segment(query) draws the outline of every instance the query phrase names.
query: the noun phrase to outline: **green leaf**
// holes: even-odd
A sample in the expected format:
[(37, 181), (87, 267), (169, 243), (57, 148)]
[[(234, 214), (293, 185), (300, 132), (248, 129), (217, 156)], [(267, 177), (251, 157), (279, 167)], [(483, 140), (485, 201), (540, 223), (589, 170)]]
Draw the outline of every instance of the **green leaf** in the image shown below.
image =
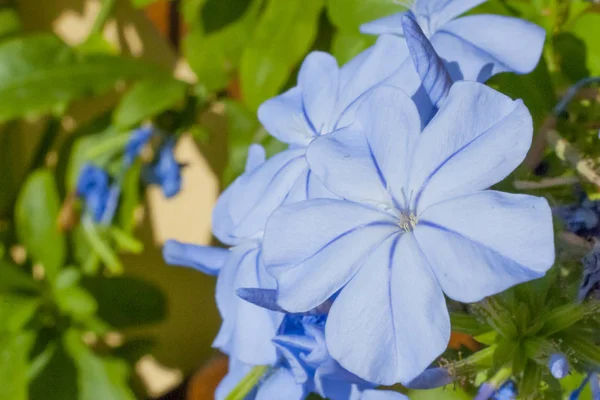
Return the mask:
[(82, 342), (79, 334), (74, 331), (68, 331), (63, 338), (63, 342), (67, 352), (74, 361), (77, 368), (77, 386), (79, 394), (78, 400), (133, 400), (136, 398), (127, 384), (129, 377), (129, 371), (127, 365), (122, 361), (110, 358), (101, 358), (94, 353)]
[(49, 112), (65, 105), (79, 97), (108, 90), (121, 80), (146, 78), (165, 75), (163, 72), (152, 66), (133, 59), (105, 55), (83, 56), (79, 55), (53, 35), (39, 34), (10, 40), (0, 44), (0, 121), (10, 120), (24, 115), (37, 114)]
[(117, 107), (113, 116), (113, 121), (118, 127), (125, 128), (130, 128), (183, 102), (186, 94), (187, 84), (181, 81), (170, 78), (169, 79), (153, 80), (148, 80), (137, 83), (133, 88), (126, 93)]
[(39, 284), (33, 280), (32, 276), (24, 271), (22, 268), (6, 261), (0, 260), (0, 291), (7, 291), (16, 289), (34, 291), (39, 290)]
[(138, 8), (143, 8), (148, 6), (160, 0), (131, 0), (133, 5)]
[(15, 333), (21, 330), (34, 315), (38, 309), (41, 302), (39, 298), (35, 297), (13, 294), (0, 294), (0, 333)]
[(164, 295), (156, 286), (141, 280), (128, 277), (116, 277), (114, 278), (88, 278), (83, 280), (84, 287), (91, 293), (98, 303), (98, 316), (112, 326), (120, 329), (145, 324), (159, 323), (166, 315), (166, 300)]
[(451, 313), (450, 316), (452, 330), (458, 332), (474, 336), (479, 335), (488, 331), (491, 329), (489, 325), (483, 322), (478, 320), (475, 316), (467, 314), (461, 313)]
[(584, 309), (580, 304), (576, 304), (566, 304), (553, 310), (546, 315), (546, 320), (539, 333), (542, 336), (548, 336), (554, 334), (567, 328), (578, 322), (585, 316)]
[(34, 343), (34, 335), (30, 333), (25, 333), (17, 335), (0, 335), (0, 399), (21, 400), (28, 400), (27, 382), (28, 366), (28, 354)]
[(205, 86), (209, 91), (219, 91), (227, 86), (240, 61), (242, 52), (250, 38), (262, 5), (263, 0), (254, 0), (242, 18), (224, 28), (209, 34), (204, 33), (200, 26), (193, 26), (190, 32), (183, 40), (183, 49), (184, 55), (193, 71), (197, 75), (199, 82)]
[(229, 0), (225, 2), (221, 0), (206, 0), (204, 5), (201, 11), (202, 25), (205, 33), (208, 34), (223, 28), (229, 24), (241, 18), (251, 4), (252, 0)]
[(448, 387), (444, 387), (428, 390), (412, 390), (408, 392), (408, 397), (412, 400), (471, 400), (473, 396), (470, 396), (459, 387), (461, 386), (455, 385), (456, 386), (449, 385)]
[(333, 36), (332, 49), (332, 54), (337, 60), (339, 65), (343, 65), (374, 43), (375, 37), (370, 37), (354, 33), (348, 33), (338, 32)]
[(353, 33), (358, 33), (361, 24), (389, 15), (406, 10), (406, 8), (400, 5), (398, 1), (392, 0), (327, 0), (327, 7), (328, 15), (332, 23), (339, 29), (344, 32)]
[(256, 114), (247, 109), (243, 104), (230, 100), (224, 101), (227, 121), (228, 161), (225, 169), (223, 173), (223, 184), (228, 184), (231, 182), (244, 171), (248, 147), (256, 141), (255, 133), (260, 127)]
[(87, 291), (77, 286), (71, 286), (55, 291), (55, 297), (56, 303), (61, 312), (72, 317), (77, 320), (84, 320), (88, 317), (93, 316), (98, 307), (94, 297), (90, 295)]
[(527, 363), (524, 370), (522, 379), (521, 379), (518, 392), (520, 396), (523, 396), (523, 398), (540, 398), (538, 397), (532, 397), (533, 394), (540, 394), (537, 393), (541, 379), (541, 367), (536, 363), (530, 360)]
[(577, 18), (572, 27), (571, 32), (581, 40), (585, 45), (587, 49), (587, 60), (586, 65), (589, 70), (591, 75), (600, 75), (600, 43), (597, 39), (600, 35), (600, 13), (588, 12)]
[(301, 61), (315, 39), (318, 27), (319, 17), (325, 0), (289, 0), (284, 2), (277, 0), (270, 0), (256, 27), (251, 41), (243, 53), (240, 68), (240, 82), (244, 102), (254, 112), (262, 102), (274, 96), (282, 89), (295, 65)]
[(17, 11), (11, 7), (0, 8), (0, 38), (4, 39), (6, 37), (20, 32), (22, 28), (20, 19)]
[(141, 162), (135, 162), (125, 174), (122, 186), (122, 191), (118, 213), (119, 224), (125, 232), (131, 234), (135, 227), (136, 220), (135, 211), (142, 200), (142, 195), (140, 186), (142, 167)]
[(586, 46), (584, 41), (571, 33), (563, 32), (553, 37), (554, 56), (557, 57), (561, 72), (565, 75), (573, 82), (575, 82), (589, 75), (589, 72), (586, 66)]
[[(77, 371), (76, 366), (73, 360), (67, 353), (61, 342), (54, 342), (54, 350), (51, 355), (51, 357), (39, 372), (35, 375), (30, 383), (30, 400), (74, 400), (79, 399), (77, 383)], [(46, 348), (51, 348), (51, 344)], [(46, 354), (45, 351), (40, 354)]]
[(33, 261), (43, 265), (46, 275), (50, 280), (54, 279), (65, 262), (66, 252), (66, 240), (64, 234), (58, 231), (57, 220), (60, 209), (60, 198), (54, 180), (53, 174), (48, 170), (37, 170), (28, 177), (20, 193), (15, 206), (16, 229), (19, 240), (26, 248), (29, 256)]

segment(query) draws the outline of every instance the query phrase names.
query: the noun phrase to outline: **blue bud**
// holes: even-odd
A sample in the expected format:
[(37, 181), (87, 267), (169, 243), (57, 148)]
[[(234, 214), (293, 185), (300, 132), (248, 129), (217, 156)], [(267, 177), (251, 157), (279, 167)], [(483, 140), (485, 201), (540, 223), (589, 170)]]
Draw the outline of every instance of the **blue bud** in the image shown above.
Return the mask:
[(139, 154), (142, 150), (144, 146), (148, 143), (153, 134), (153, 129), (150, 127), (142, 127), (132, 132), (129, 140), (126, 146), (125, 151), (125, 159), (127, 164), (131, 164)]
[(567, 359), (565, 355), (560, 353), (554, 353), (550, 358), (548, 363), (548, 367), (553, 377), (560, 379), (564, 378), (569, 372), (569, 364)]
[(85, 203), (85, 207), (88, 213), (90, 213), (96, 222), (100, 222), (104, 216), (108, 200), (110, 195), (109, 182), (109, 177), (105, 170), (91, 164), (87, 164), (82, 167), (79, 175), (76, 187), (76, 193)]

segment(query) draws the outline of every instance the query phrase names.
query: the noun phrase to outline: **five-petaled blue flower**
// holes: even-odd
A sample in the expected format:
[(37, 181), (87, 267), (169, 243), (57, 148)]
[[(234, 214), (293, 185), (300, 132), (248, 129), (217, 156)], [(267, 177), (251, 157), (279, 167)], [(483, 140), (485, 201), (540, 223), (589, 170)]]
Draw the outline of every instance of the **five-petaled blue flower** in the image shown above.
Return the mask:
[(362, 104), (353, 125), (312, 141), (307, 151), (307, 159), (312, 171), (331, 192), (343, 199), (315, 199), (284, 206), (274, 212), (267, 223), (263, 245), (263, 256), (268, 270), (277, 280), (279, 306), (290, 312), (301, 312), (311, 309), (337, 293), (326, 324), (326, 342), (332, 357), (346, 369), (366, 380), (382, 384), (408, 382), (417, 376), (446, 348), (451, 330), (444, 295), (461, 302), (474, 302), (519, 283), (540, 277), (554, 264), (554, 250), (551, 211), (545, 199), (531, 196), (503, 193), (485, 189), (501, 181), (521, 163), (530, 145), (532, 134), (531, 116), (521, 101), (515, 101), (484, 85), (474, 82), (457, 82), (451, 89), (434, 118), (422, 131), (418, 112), (412, 100), (402, 91), (392, 87), (376, 88)]

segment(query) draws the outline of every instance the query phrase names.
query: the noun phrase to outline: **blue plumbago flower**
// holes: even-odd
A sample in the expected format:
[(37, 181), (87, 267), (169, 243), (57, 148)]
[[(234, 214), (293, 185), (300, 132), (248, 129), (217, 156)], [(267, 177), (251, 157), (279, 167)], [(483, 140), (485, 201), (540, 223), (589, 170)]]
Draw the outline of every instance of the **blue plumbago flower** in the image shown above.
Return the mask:
[[(345, 370), (329, 356), (325, 342), (323, 331), (326, 317), (287, 315), (284, 319), (279, 329), (279, 333), (273, 340), (279, 350), (280, 358), (271, 371), (258, 386), (252, 398), (257, 399), (268, 399), (283, 398), (291, 400), (298, 399), (305, 399), (309, 393), (316, 393), (325, 398), (333, 400), (396, 400), (407, 399), (404, 395), (396, 392), (373, 390), (374, 385), (359, 378)], [(232, 390), (240, 379), (240, 372), (247, 371), (247, 366), (238, 364), (233, 366), (238, 370), (230, 370), (230, 374), (223, 381), (217, 391), (217, 399), (225, 397), (228, 392)]]
[(87, 164), (82, 167), (79, 175), (76, 187), (76, 192), (77, 196), (83, 199), (87, 211), (96, 222), (101, 222), (107, 208), (107, 203), (110, 197), (109, 176), (103, 169), (91, 164)]
[(150, 140), (154, 133), (153, 127), (141, 127), (132, 132), (128, 142), (125, 148), (125, 163), (128, 165), (132, 163), (137, 157)]
[(569, 396), (569, 400), (579, 400), (582, 392), (589, 382), (592, 395), (592, 400), (600, 400), (600, 375), (596, 373), (589, 373), (584, 379), (578, 388), (573, 391)]
[(564, 222), (566, 230), (582, 237), (600, 237), (600, 201), (594, 200), (590, 200), (585, 193), (581, 193), (579, 203), (553, 207), (553, 212)]
[[(508, 71), (519, 73), (528, 73), (534, 69), (540, 57), (545, 37), (545, 31), (540, 27), (521, 19), (495, 15), (472, 15), (454, 19), (486, 0), (414, 0), (407, 5), (414, 15), (424, 33), (431, 41), (435, 49), (446, 62), (450, 73), (454, 80), (484, 81), (495, 74)], [(393, 34), (401, 43), (405, 35), (401, 19), (406, 12), (402, 12), (362, 25), (361, 32), (378, 35)], [(399, 79), (407, 79), (405, 71), (397, 73)]]
[[(239, 237), (248, 237), (262, 230), (266, 219), (279, 205), (317, 197), (331, 197), (332, 195), (309, 170), (305, 156), (306, 148), (312, 140), (345, 126), (352, 122), (355, 111), (363, 95), (373, 87), (391, 76), (405, 56), (394, 43), (398, 43), (393, 37), (381, 37), (374, 46), (340, 69), (332, 55), (320, 52), (313, 52), (306, 57), (299, 72), (297, 86), (278, 96), (263, 103), (258, 111), (258, 117), (268, 132), (277, 139), (290, 145), (288, 149), (274, 156), (258, 168), (241, 176), (230, 188), (228, 196), (242, 197), (246, 201), (231, 203), (228, 210), (218, 203), (216, 212), (226, 215), (230, 222), (230, 234)], [(222, 222), (222, 215), (213, 224), (214, 230), (223, 229), (215, 225)]]
[(550, 371), (552, 376), (557, 379), (561, 379), (567, 376), (569, 372), (569, 364), (567, 359), (565, 355), (560, 353), (555, 353), (549, 358), (548, 367)]
[(170, 137), (163, 145), (160, 150), (158, 161), (148, 170), (147, 179), (149, 183), (161, 186), (164, 195), (168, 198), (175, 196), (180, 191), (182, 182), (181, 173), (181, 164), (179, 164), (175, 158), (174, 153), (175, 140)]
[(590, 297), (600, 299), (600, 243), (597, 240), (592, 250), (584, 257), (582, 261), (584, 269), (583, 272), (583, 277), (580, 286), (578, 296), (578, 302), (581, 302)]
[[(217, 306), (223, 319), (222, 326), (212, 345), (244, 364), (259, 365), (272, 364), (277, 360), (276, 349), (271, 340), (275, 335), (283, 317), (282, 313), (270, 311), (243, 300), (236, 295), (236, 290), (242, 288), (252, 288), (275, 289), (275, 280), (266, 272), (262, 259), (261, 236), (245, 239), (235, 238), (229, 235), (229, 220), (216, 209), (215, 214), (219, 228), (214, 233), (224, 243), (232, 247), (228, 250), (214, 247), (180, 243), (175, 241), (168, 241), (163, 248), (163, 254), (166, 261), (171, 264), (188, 266), (212, 275), (218, 274), (216, 293)], [(250, 171), (263, 163), (265, 159), (264, 148), (254, 144), (249, 150), (246, 172)], [(221, 197), (221, 206), (226, 207), (233, 201), (244, 202), (245, 198), (231, 197), (227, 190)]]
[(269, 218), (264, 235), (263, 256), (269, 272), (277, 281), (279, 305), (288, 312), (302, 312), (313, 308), (337, 293), (326, 325), (326, 342), (332, 357), (347, 370), (368, 381), (380, 384), (407, 383), (417, 376), (446, 348), (450, 333), (450, 323), (444, 295), (461, 302), (474, 302), (519, 283), (543, 276), (555, 260), (551, 210), (544, 198), (485, 190), (503, 179), (518, 166), (527, 153), (532, 137), (532, 118), (520, 99), (515, 101), (484, 85), (474, 82), (458, 82), (453, 85), (434, 118), (422, 131), (417, 109), (406, 93), (391, 87), (375, 88), (363, 102), (353, 125), (317, 139), (308, 147), (307, 158), (311, 170), (331, 192), (343, 199), (315, 199), (282, 206)]
[(488, 383), (485, 383), (481, 385), (477, 394), (474, 400), (515, 400), (517, 397), (517, 389), (515, 383), (511, 380), (507, 380), (498, 388), (492, 384)]

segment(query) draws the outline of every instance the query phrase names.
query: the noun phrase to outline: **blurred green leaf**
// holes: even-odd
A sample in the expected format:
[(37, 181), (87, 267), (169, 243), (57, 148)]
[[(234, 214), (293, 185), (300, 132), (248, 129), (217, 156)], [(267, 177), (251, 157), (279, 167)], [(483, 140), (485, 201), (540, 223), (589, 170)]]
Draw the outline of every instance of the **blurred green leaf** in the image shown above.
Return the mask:
[(3, 39), (8, 36), (18, 33), (22, 28), (20, 19), (17, 11), (11, 7), (0, 8), (0, 39)]
[(586, 45), (581, 39), (570, 33), (561, 33), (553, 38), (554, 55), (559, 58), (559, 63), (561, 71), (567, 78), (573, 82), (575, 82), (589, 75), (589, 72), (586, 66)]
[(587, 49), (587, 60), (586, 65), (592, 75), (600, 75), (600, 42), (597, 37), (600, 37), (600, 13), (586, 12), (576, 19), (571, 28), (571, 32), (584, 42)]
[(367, 36), (354, 33), (347, 33), (337, 32), (333, 38), (332, 49), (332, 54), (337, 60), (339, 65), (343, 65), (349, 61), (371, 45), (374, 41), (375, 36), (371, 38)]
[(332, 23), (339, 29), (344, 32), (358, 34), (360, 25), (373, 20), (405, 10), (406, 8), (402, 6), (396, 0), (327, 0), (327, 9), (328, 15)]
[(0, 122), (21, 116), (49, 112), (63, 106), (75, 98), (104, 91), (113, 87), (118, 81), (126, 79), (138, 79), (146, 77), (163, 76), (163, 72), (154, 67), (133, 59), (103, 55), (84, 57), (80, 56), (54, 36), (46, 34), (39, 34), (10, 40), (0, 44)]
[(201, 16), (203, 29), (205, 34), (209, 34), (214, 31), (224, 28), (228, 24), (232, 23), (242, 17), (252, 2), (252, 0), (229, 0), (225, 2), (221, 0), (206, 0), (201, 10)]
[(316, 36), (321, 11), (325, 0), (292, 0), (286, 1), (270, 0), (258, 23), (251, 41), (243, 52), (240, 68), (240, 79), (243, 101), (254, 112), (262, 102), (278, 93), (286, 82), (294, 66), (300, 62), (314, 41)]
[(23, 334), (13, 335), (9, 334), (0, 336), (0, 399), (15, 400), (28, 400), (27, 380), (28, 366), (28, 354), (34, 343), (34, 335), (30, 333), (21, 333)]
[(44, 267), (46, 275), (50, 280), (54, 279), (65, 262), (66, 254), (66, 240), (63, 233), (59, 232), (57, 225), (57, 220), (60, 209), (60, 198), (54, 180), (53, 174), (48, 170), (36, 170), (29, 176), (22, 188), (15, 206), (16, 229), (19, 240), (26, 248), (29, 256), (33, 261), (41, 263)]
[(187, 84), (172, 78), (167, 79), (142, 81), (138, 83), (124, 95), (116, 109), (113, 116), (113, 122), (118, 126), (122, 128), (130, 128), (146, 120), (183, 102), (186, 94)]
[(126, 360), (129, 364), (134, 364), (141, 358), (145, 355), (149, 354), (152, 350), (156, 344), (155, 340), (145, 337), (130, 339), (125, 343), (113, 350), (112, 354), (119, 358)]
[(34, 281), (31, 275), (27, 273), (20, 267), (6, 261), (0, 259), (0, 290), (2, 291), (16, 289), (22, 289), (34, 291), (39, 289), (38, 283)]
[(180, 11), (183, 16), (186, 23), (191, 26), (201, 25), (201, 9), (206, 0), (182, 0), (181, 2)]
[(263, 0), (253, 0), (251, 5), (240, 19), (224, 28), (209, 34), (204, 33), (201, 26), (192, 27), (191, 32), (183, 39), (183, 52), (190, 66), (197, 76), (200, 83), (204, 85), (209, 91), (217, 91), (226, 88), (239, 63), (243, 49), (249, 41), (262, 5)]
[(140, 8), (146, 7), (160, 0), (132, 0), (132, 3), (135, 7)]
[(119, 54), (119, 50), (105, 38), (103, 34), (99, 32), (100, 33), (94, 33), (88, 36), (85, 41), (77, 46), (76, 49), (80, 53), (89, 55), (94, 54), (104, 54), (115, 55)]
[(0, 294), (0, 333), (16, 333), (22, 329), (26, 324), (35, 314), (41, 302), (39, 298), (35, 297), (13, 294)]
[(135, 210), (141, 202), (142, 192), (141, 194), (140, 182), (142, 167), (141, 162), (137, 162), (126, 172), (122, 186), (122, 191), (118, 213), (119, 224), (126, 233), (132, 233), (135, 227), (136, 218), (135, 217)]
[(491, 327), (487, 324), (483, 322), (478, 320), (475, 316), (469, 314), (461, 313), (451, 313), (450, 317), (452, 329), (453, 331), (462, 333), (474, 336), (479, 335), (485, 332), (490, 331)]
[(244, 171), (248, 148), (255, 140), (255, 133), (260, 126), (256, 114), (247, 109), (243, 104), (230, 100), (224, 101), (227, 121), (228, 161), (225, 169), (223, 173), (223, 182), (226, 186)]
[(32, 380), (29, 387), (30, 395), (30, 400), (74, 400), (79, 399), (77, 383), (77, 372), (75, 364), (73, 360), (66, 352), (62, 344), (59, 342), (52, 347), (48, 346), (47, 348), (54, 348), (51, 357), (39, 372)]
[(128, 277), (116, 277), (114, 278), (88, 278), (83, 280), (84, 287), (91, 293), (98, 303), (98, 316), (112, 326), (120, 329), (133, 326), (160, 322), (166, 315), (166, 299), (162, 292), (155, 286), (145, 281)]
[(128, 386), (129, 372), (127, 365), (122, 361), (110, 358), (102, 358), (98, 356), (87, 347), (82, 341), (78, 333), (74, 331), (70, 331), (65, 334), (63, 340), (67, 352), (74, 361), (77, 368), (77, 386), (79, 394), (78, 400), (134, 400), (135, 397)]
[(87, 291), (77, 286), (69, 286), (55, 291), (55, 300), (61, 312), (74, 318), (79, 320), (93, 315), (96, 311), (98, 307), (94, 297), (90, 295)]

